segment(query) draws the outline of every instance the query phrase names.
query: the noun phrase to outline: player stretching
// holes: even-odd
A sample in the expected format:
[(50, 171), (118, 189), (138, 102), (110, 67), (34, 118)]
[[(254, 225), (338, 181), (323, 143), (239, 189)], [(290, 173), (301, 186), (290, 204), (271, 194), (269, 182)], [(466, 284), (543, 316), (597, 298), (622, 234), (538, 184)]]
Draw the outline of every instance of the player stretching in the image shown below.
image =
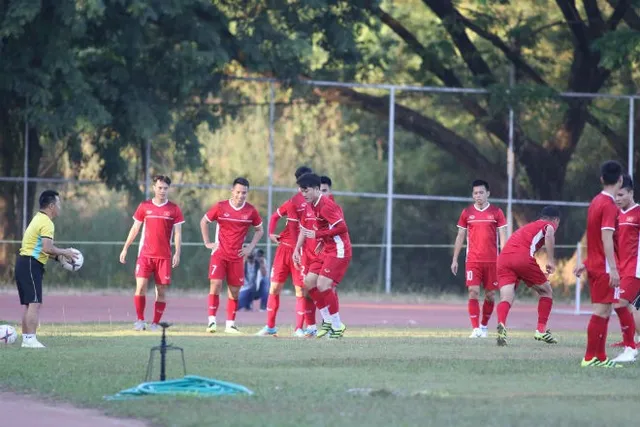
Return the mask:
[[(263, 234), (262, 219), (255, 207), (246, 202), (250, 182), (246, 178), (238, 177), (233, 182), (231, 199), (218, 202), (212, 206), (199, 222), (204, 244), (208, 249), (212, 249), (209, 268), (210, 290), (208, 298), (208, 324), (206, 331), (212, 333), (217, 331), (216, 315), (219, 304), (219, 296), (222, 286), (222, 281), (226, 278), (228, 289), (227, 318), (225, 332), (232, 334), (241, 334), (235, 323), (239, 292), (244, 280), (244, 258), (252, 252)], [(210, 241), (208, 223), (217, 221), (216, 227), (215, 242)], [(243, 247), (244, 241), (252, 224), (255, 230), (251, 243)]]
[(500, 291), (500, 302), (497, 307), (498, 323), (498, 332), (497, 345), (502, 346), (507, 345), (507, 333), (506, 324), (508, 313), (514, 301), (516, 288), (520, 280), (535, 291), (539, 295), (538, 308), (538, 321), (537, 328), (534, 334), (534, 339), (551, 344), (558, 343), (546, 327), (553, 303), (552, 289), (546, 275), (541, 270), (534, 257), (535, 253), (544, 245), (547, 255), (546, 272), (551, 275), (555, 270), (555, 259), (554, 255), (555, 241), (555, 233), (560, 221), (558, 208), (551, 206), (545, 206), (541, 213), (541, 218), (520, 228), (510, 237), (498, 258), (497, 268), (498, 284)]
[[(305, 333), (303, 329), (305, 317), (305, 300), (303, 288), (303, 277), (300, 271), (294, 265), (292, 256), (298, 238), (299, 228), (299, 218), (306, 210), (306, 202), (299, 190), (295, 195), (280, 206), (270, 218), (268, 231), (270, 240), (279, 245), (276, 250), (271, 273), (271, 283), (267, 305), (267, 324), (256, 335), (260, 336), (277, 335), (276, 318), (280, 302), (280, 294), (289, 275), (291, 275), (295, 290), (296, 298), (296, 322), (294, 336), (304, 337)], [(302, 166), (295, 171), (296, 180), (304, 174), (313, 172), (310, 167)], [(286, 224), (284, 229), (279, 235), (275, 234), (278, 221), (281, 217), (286, 217)]]
[(633, 318), (636, 311), (631, 302), (635, 300), (640, 292), (640, 265), (638, 261), (638, 248), (640, 244), (640, 207), (633, 200), (633, 182), (630, 176), (624, 174), (621, 188), (616, 195), (616, 203), (620, 209), (618, 213), (618, 229), (616, 235), (618, 262), (620, 273), (620, 292), (619, 301), (613, 305), (621, 325), (624, 349), (622, 353), (612, 361), (617, 362), (630, 362), (635, 361), (638, 353), (634, 339), (635, 331), (635, 318), (632, 325), (629, 321), (629, 317)]
[[(472, 195), (474, 203), (463, 210), (457, 224), (459, 229), (455, 242), (451, 271), (456, 276), (458, 271), (458, 258), (464, 242), (465, 235), (468, 231), (465, 279), (468, 290), (468, 310), (473, 330), (469, 338), (487, 337), (487, 326), (494, 308), (494, 300), (497, 287), (496, 261), (498, 256), (497, 239), (497, 231), (499, 231), (500, 247), (504, 247), (506, 240), (506, 221), (503, 212), (500, 208), (490, 205), (488, 198), (490, 194), (488, 182), (481, 180), (475, 180), (472, 184)], [(479, 303), (480, 285), (485, 288), (485, 296), (482, 311), (482, 321), (480, 322), (480, 307)]]
[[(601, 167), (601, 182), (603, 186), (603, 191), (593, 198), (589, 206), (587, 216), (587, 258), (584, 265), (578, 265), (574, 272), (578, 277), (586, 269), (589, 281), (591, 298), (594, 313), (591, 317), (587, 330), (587, 343), (585, 356), (581, 363), (582, 367), (599, 367), (612, 368), (621, 366), (607, 357), (606, 350), (606, 341), (609, 318), (611, 314), (612, 304), (618, 302), (620, 277), (616, 264), (614, 238), (618, 212), (614, 199), (622, 184), (622, 166), (616, 161), (607, 161)], [(628, 327), (633, 328), (633, 318), (628, 310), (620, 310), (621, 323)]]
[[(142, 233), (135, 270), (136, 286), (134, 301), (137, 317), (134, 327), (138, 332), (147, 329), (144, 315), (146, 300), (147, 287), (152, 273), (154, 277), (156, 292), (156, 299), (153, 319), (150, 329), (156, 330), (166, 307), (166, 290), (170, 284), (172, 268), (176, 268), (180, 264), (182, 225), (185, 221), (182, 213), (178, 205), (168, 200), (168, 193), (171, 181), (168, 176), (158, 175), (153, 177), (153, 185), (154, 197), (141, 203), (133, 215), (134, 223), (131, 228), (119, 258), (121, 263), (125, 264), (128, 249), (135, 239), (142, 226)], [(175, 252), (172, 260), (171, 251), (171, 235), (174, 235)]]
[(39, 212), (35, 214), (24, 233), (19, 254), (16, 259), (15, 270), (15, 276), (20, 302), (24, 307), (22, 319), (22, 348), (46, 348), (37, 340), (36, 331), (39, 324), (39, 311), (43, 301), (42, 296), (42, 282), (44, 274), (44, 268), (50, 256), (64, 256), (75, 260), (78, 256), (73, 248), (64, 249), (58, 248), (53, 244), (54, 234), (54, 225), (53, 220), (60, 214), (61, 206), (59, 194), (52, 190), (44, 190), (39, 197)]
[(317, 335), (321, 337), (330, 333), (329, 338), (341, 338), (347, 327), (341, 322), (336, 295), (333, 288), (334, 283), (339, 284), (346, 272), (352, 256), (351, 245), (348, 230), (341, 207), (320, 192), (320, 177), (314, 174), (305, 174), (299, 178), (297, 182), (307, 203), (307, 215), (313, 215), (316, 219), (314, 229), (306, 229), (301, 224), (298, 241), (293, 255), (295, 264), (300, 264), (301, 258), (301, 249), (306, 238), (316, 239), (320, 248), (318, 252), (321, 256), (312, 262), (305, 277), (305, 287), (323, 316), (322, 330)]

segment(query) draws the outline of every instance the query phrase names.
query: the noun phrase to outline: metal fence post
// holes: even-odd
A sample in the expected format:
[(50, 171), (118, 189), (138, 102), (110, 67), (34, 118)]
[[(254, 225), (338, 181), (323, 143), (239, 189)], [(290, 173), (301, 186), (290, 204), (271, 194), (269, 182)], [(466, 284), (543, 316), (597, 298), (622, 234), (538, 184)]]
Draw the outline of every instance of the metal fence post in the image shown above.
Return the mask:
[[(28, 180), (29, 170), (28, 160), (29, 154), (29, 127), (27, 113), (25, 110), (25, 133), (24, 142), (25, 146), (24, 150), (23, 189), (23, 217), (22, 221), (23, 229), (23, 235), (26, 230), (27, 226), (28, 206), (28, 190), (29, 178)], [(27, 110), (28, 108), (28, 98), (26, 102)]]
[(634, 97), (629, 97), (629, 121), (628, 125), (629, 129), (628, 142), (628, 173), (633, 179), (634, 157), (634, 133), (635, 105), (635, 101)]
[(385, 291), (387, 294), (391, 293), (392, 269), (392, 243), (393, 205), (394, 171), (394, 132), (395, 110), (395, 88), (391, 86), (389, 97), (389, 118), (388, 141), (388, 166), (387, 189), (386, 242), (386, 257), (385, 280)]
[[(274, 131), (275, 109), (275, 99), (274, 86), (273, 82), (269, 82), (269, 144), (268, 151), (269, 155), (268, 174), (268, 213), (267, 220), (268, 222), (273, 209), (273, 176), (275, 163), (274, 142)], [(272, 242), (267, 233), (267, 254), (266, 252), (267, 265), (271, 265)]]
[(150, 186), (151, 188), (150, 179), (150, 173), (149, 166), (150, 168), (151, 146), (151, 142), (148, 138), (146, 141), (145, 158), (145, 199), (150, 199)]
[[(580, 316), (581, 308), (581, 280), (580, 276), (576, 276), (575, 305), (575, 314)], [(582, 246), (580, 241), (578, 241), (576, 249), (576, 261), (578, 266), (582, 263), (582, 259), (581, 248)]]
[[(514, 173), (515, 166), (514, 143), (514, 126), (515, 116), (512, 103), (510, 100), (509, 105), (508, 136), (507, 170), (508, 179), (507, 212), (507, 235), (510, 236), (513, 231), (513, 195)], [(510, 88), (508, 93), (513, 86), (515, 77), (515, 68), (512, 64), (510, 68), (509, 77)]]

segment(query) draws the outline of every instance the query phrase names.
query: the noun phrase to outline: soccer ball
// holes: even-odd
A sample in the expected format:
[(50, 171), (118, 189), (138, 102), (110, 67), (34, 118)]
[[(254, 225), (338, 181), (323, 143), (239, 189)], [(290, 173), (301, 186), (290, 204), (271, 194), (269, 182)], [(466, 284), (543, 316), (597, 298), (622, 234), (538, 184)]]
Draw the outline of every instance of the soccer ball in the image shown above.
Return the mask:
[(78, 258), (75, 260), (73, 260), (64, 256), (58, 256), (58, 261), (64, 269), (72, 272), (77, 271), (82, 267), (84, 259), (82, 253), (76, 249), (71, 249), (78, 254)]
[(9, 325), (0, 325), (0, 345), (5, 344), (12, 344), (17, 340), (18, 335), (14, 327)]

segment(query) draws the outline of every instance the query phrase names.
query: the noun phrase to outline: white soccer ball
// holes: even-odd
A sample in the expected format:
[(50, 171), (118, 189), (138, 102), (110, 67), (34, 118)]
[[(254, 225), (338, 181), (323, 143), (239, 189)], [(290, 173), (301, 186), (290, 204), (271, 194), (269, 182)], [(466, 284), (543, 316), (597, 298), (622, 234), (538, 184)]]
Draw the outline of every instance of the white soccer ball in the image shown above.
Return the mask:
[(17, 332), (13, 326), (8, 325), (0, 325), (0, 345), (5, 344), (12, 344), (17, 340), (18, 336)]
[(84, 259), (82, 253), (76, 249), (72, 249), (78, 256), (78, 258), (74, 260), (63, 256), (58, 256), (58, 261), (64, 269), (74, 272), (79, 270), (82, 267)]

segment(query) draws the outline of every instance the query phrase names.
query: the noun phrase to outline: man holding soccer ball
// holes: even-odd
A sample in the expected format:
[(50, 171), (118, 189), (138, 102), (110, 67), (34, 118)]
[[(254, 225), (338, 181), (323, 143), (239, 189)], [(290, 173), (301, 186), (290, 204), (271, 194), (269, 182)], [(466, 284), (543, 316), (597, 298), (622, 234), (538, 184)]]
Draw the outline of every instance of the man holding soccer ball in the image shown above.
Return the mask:
[(52, 190), (46, 190), (39, 196), (39, 211), (32, 219), (24, 234), (21, 247), (15, 264), (15, 277), (21, 305), (25, 306), (22, 320), (23, 348), (46, 348), (36, 339), (36, 330), (39, 323), (39, 312), (42, 302), (42, 281), (44, 274), (44, 267), (50, 257), (65, 257), (72, 260), (78, 259), (80, 253), (73, 248), (63, 249), (58, 248), (53, 244), (54, 232), (54, 224), (52, 220), (60, 214), (61, 204), (59, 194)]

